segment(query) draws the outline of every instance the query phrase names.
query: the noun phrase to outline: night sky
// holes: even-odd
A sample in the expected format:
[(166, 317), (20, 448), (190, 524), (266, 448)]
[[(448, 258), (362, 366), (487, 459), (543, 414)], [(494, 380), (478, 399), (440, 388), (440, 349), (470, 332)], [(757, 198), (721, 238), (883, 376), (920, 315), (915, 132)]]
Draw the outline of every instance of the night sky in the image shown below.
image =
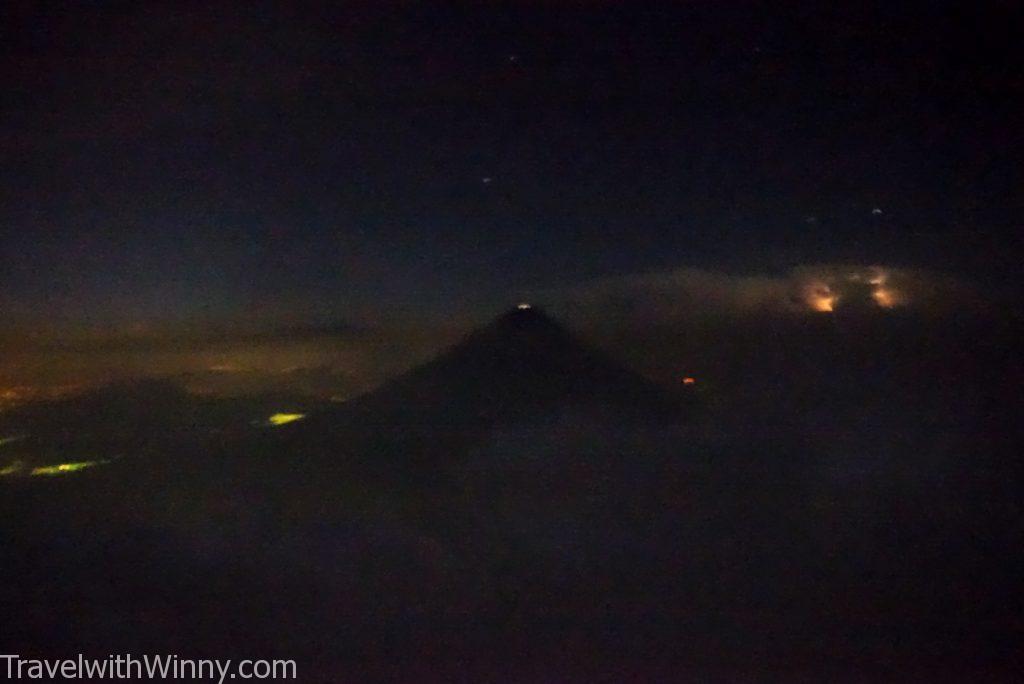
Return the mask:
[(1024, 530), (1024, 278), (1024, 0), (677, 0), (515, 0), (0, 0), (0, 666), (33, 677), (132, 656), (129, 680), (163, 661), (183, 681), (198, 661), (261, 678), (260, 662), (312, 682), (1022, 682)]
[(400, 315), (440, 316), (469, 307), (504, 307), (522, 294), (604, 278), (685, 268), (750, 276), (774, 276), (808, 263), (880, 264), (945, 273), (1005, 289), (1018, 266), (1024, 132), (1016, 100), (1022, 96), (1019, 12), (1008, 2), (982, 11), (969, 4), (856, 3), (860, 8), (824, 9), (829, 3), (679, 3), (655, 6), (629, 2), (451, 3), (71, 3), (5, 2), (0, 10), (0, 303), (15, 325), (120, 325), (191, 320), (330, 321)]

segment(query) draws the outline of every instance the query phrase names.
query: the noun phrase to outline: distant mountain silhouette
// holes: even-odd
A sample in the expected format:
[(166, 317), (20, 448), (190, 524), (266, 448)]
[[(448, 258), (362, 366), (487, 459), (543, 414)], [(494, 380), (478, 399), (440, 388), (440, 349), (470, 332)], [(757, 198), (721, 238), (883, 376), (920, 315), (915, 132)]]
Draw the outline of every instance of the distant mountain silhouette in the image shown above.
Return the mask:
[(364, 395), (274, 432), (269, 450), (319, 454), (326, 459), (388, 465), (404, 472), (442, 472), (444, 463), (455, 463), (470, 447), (494, 428), (581, 416), (609, 422), (670, 420), (680, 415), (680, 398), (588, 346), (536, 307), (516, 308), (503, 314), (426, 363), (407, 372)]
[(449, 466), (454, 466), (494, 428), (549, 421), (584, 419), (608, 422), (662, 422), (679, 417), (682, 406), (680, 398), (590, 347), (536, 307), (516, 308), (503, 314), (426, 363), (399, 376), (369, 393), (273, 432), (269, 452), (307, 453), (324, 459), (324, 463), (343, 463), (388, 476), (419, 478), (443, 477)]
[(650, 417), (671, 415), (677, 407), (676, 399), (665, 390), (585, 344), (537, 307), (512, 309), (469, 335), (461, 342), (425, 364), (410, 371), (351, 403), (349, 409), (373, 420), (412, 422), (439, 427), (469, 426), (528, 417), (555, 408), (611, 410), (624, 417)]

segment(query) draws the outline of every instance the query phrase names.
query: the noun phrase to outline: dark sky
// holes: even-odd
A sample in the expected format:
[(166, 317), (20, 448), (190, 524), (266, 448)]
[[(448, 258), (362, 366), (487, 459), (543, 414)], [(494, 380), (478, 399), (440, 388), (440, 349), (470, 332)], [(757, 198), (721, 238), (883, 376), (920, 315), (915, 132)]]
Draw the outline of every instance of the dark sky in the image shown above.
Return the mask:
[(1003, 287), (1019, 268), (1024, 128), (1016, 99), (1024, 97), (1016, 2), (980, 9), (973, 3), (739, 3), (715, 2), (646, 5), (632, 2), (426, 3), (5, 3), (0, 11), (0, 303), (13, 320), (115, 321), (261, 316), (350, 316), (380, 310), (440, 313), (451, 307), (515, 300), (517, 293), (600, 277), (686, 267), (741, 273), (777, 273), (805, 263), (871, 263), (940, 270)]

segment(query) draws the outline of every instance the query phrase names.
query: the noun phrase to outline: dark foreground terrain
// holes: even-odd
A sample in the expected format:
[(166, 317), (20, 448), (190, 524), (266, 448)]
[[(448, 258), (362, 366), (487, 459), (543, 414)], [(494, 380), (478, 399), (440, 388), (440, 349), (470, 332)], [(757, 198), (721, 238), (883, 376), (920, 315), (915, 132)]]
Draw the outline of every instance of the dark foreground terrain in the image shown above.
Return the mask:
[[(295, 658), (300, 681), (620, 682), (624, 681), (949, 682), (1017, 681), (1022, 665), (1019, 387), (1009, 325), (962, 327), (923, 346), (829, 346), (827, 355), (798, 354), (741, 381), (717, 387), (710, 380), (674, 393), (656, 388), (588, 349), (540, 314), (509, 314), (432, 363), (349, 405), (312, 411), (308, 419), (274, 429), (246, 429), (244, 419), (223, 429), (201, 424), (186, 398), (167, 398), (164, 406), (122, 406), (137, 424), (186, 423), (195, 429), (127, 431), (109, 439), (126, 453), (106, 464), (62, 476), (0, 478), (0, 651), (31, 656), (173, 653), (184, 657)], [(807, 347), (820, 350), (821, 330)]]

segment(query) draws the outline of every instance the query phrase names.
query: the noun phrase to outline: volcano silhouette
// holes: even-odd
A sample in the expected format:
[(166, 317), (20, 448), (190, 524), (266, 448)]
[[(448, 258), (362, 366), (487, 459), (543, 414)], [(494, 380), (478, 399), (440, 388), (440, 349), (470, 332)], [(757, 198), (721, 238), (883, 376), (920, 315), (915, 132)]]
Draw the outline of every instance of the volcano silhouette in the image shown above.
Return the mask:
[(285, 441), (283, 448), (326, 458), (327, 462), (365, 463), (412, 472), (441, 472), (494, 429), (550, 421), (598, 420), (602, 423), (669, 421), (681, 415), (680, 398), (588, 346), (538, 308), (516, 307), (466, 336), (463, 340), (426, 363), (345, 404), (274, 432)]
[(568, 410), (600, 411), (622, 419), (672, 416), (680, 408), (675, 396), (584, 343), (538, 308), (522, 305), (503, 314), (439, 356), (349, 403), (345, 410), (371, 423), (412, 425), (438, 429), (468, 429)]

